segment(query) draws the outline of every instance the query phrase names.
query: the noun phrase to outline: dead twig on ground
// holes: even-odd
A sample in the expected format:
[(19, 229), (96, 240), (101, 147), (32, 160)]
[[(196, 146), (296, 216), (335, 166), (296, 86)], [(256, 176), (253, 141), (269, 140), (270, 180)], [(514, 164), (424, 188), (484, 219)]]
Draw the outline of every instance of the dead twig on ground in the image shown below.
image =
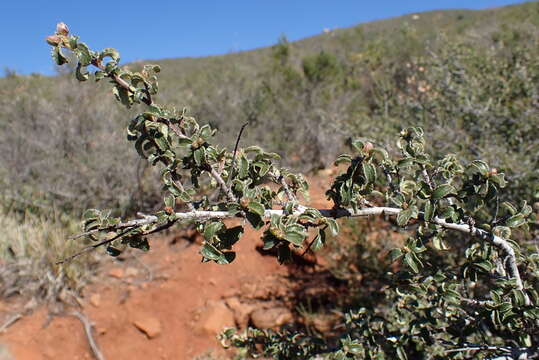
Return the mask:
[(20, 313), (17, 313), (8, 318), (0, 328), (0, 333), (1, 333), (5, 332), (8, 328), (23, 317), (24, 316)]
[(92, 333), (92, 329), (93, 325), (90, 321), (85, 315), (78, 311), (74, 311), (70, 313), (70, 315), (76, 317), (82, 322), (89, 345), (94, 356), (98, 360), (105, 360), (105, 359), (94, 338)]

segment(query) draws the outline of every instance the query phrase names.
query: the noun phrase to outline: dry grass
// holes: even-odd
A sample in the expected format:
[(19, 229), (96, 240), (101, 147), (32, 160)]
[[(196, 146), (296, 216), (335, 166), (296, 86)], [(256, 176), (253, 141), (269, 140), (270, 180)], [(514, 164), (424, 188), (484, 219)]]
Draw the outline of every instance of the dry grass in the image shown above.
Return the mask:
[(3, 231), (0, 247), (0, 297), (6, 298), (19, 295), (30, 300), (34, 304), (49, 302), (71, 303), (79, 294), (83, 286), (89, 281), (97, 265), (99, 254), (95, 253), (79, 257), (71, 262), (63, 265), (55, 265), (57, 261), (75, 252), (82, 245), (77, 241), (67, 240), (69, 236), (78, 231), (78, 224), (71, 219), (64, 216), (51, 220), (28, 213), (22, 215), (12, 213), (0, 215), (0, 227)]

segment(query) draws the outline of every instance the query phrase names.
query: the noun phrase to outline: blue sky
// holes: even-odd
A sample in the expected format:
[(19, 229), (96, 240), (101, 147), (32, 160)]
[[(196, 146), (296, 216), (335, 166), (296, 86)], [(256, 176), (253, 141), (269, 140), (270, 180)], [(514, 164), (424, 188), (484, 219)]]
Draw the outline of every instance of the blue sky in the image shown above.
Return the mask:
[(411, 13), (436, 9), (460, 8), (477, 9), (501, 6), (525, 1), (507, 0), (344, 0), (238, 0), (218, 1), (200, 0), (196, 1), (116, 0), (89, 2), (78, 1), (24, 0), (0, 0), (0, 32), (3, 38), (0, 56), (0, 76), (6, 67), (22, 74), (34, 73), (53, 74), (54, 70), (44, 38), (53, 33), (57, 22), (62, 21), (68, 24), (72, 33), (76, 34), (93, 48), (115, 47), (122, 53), (122, 63), (140, 59), (155, 59), (177, 57), (213, 55), (267, 46), (275, 43), (280, 35), (284, 34), (292, 41), (320, 33), (326, 28), (346, 27), (369, 21)]

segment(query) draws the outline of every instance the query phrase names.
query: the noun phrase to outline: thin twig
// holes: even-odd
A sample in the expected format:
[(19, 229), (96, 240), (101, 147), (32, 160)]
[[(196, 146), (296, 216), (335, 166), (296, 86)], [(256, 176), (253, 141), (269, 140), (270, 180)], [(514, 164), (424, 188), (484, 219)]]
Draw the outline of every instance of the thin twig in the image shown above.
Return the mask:
[(508, 353), (512, 353), (509, 349), (502, 347), (495, 346), (479, 345), (468, 345), (468, 346), (446, 350), (445, 353), (463, 352), (466, 351), (500, 351)]
[(284, 191), (289, 201), (297, 201), (297, 199), (293, 193), (290, 190), (286, 181), (282, 175), (280, 175), (278, 179), (278, 180), (283, 188)]
[(88, 342), (94, 356), (98, 360), (105, 360), (105, 358), (101, 352), (92, 334), (92, 325), (87, 317), (83, 314), (77, 311), (73, 311), (70, 315), (78, 318), (82, 322)]
[(59, 261), (54, 264), (59, 265), (68, 262), (79, 256), (91, 251), (97, 248), (110, 243), (128, 233), (131, 229), (122, 232), (118, 234), (110, 239), (104, 240), (96, 244), (87, 247), (83, 249), (77, 253)]
[(1, 326), (0, 327), (0, 333), (1, 333), (5, 332), (8, 328), (24, 316), (20, 313), (18, 313), (13, 315)]
[(242, 134), (246, 126), (249, 125), (249, 122), (245, 122), (241, 127), (236, 140), (231, 164), (231, 170), (227, 180), (227, 184), (229, 184), (231, 180), (234, 176), (236, 157), (239, 144)]
[(435, 185), (431, 179), (431, 178), (428, 173), (426, 167), (422, 163), (421, 167), (422, 171), (422, 175), (425, 181), (429, 187), (431, 191), (434, 190)]
[(237, 202), (237, 198), (236, 197), (233, 193), (231, 189), (213, 167), (209, 166), (208, 170), (214, 179), (215, 179), (219, 186), (222, 192), (226, 195), (227, 199), (231, 202)]
[[(184, 192), (185, 190), (182, 183), (179, 180), (173, 179), (174, 184), (180, 189), (180, 191)], [(196, 210), (192, 202), (187, 202), (187, 205), (190, 211)]]

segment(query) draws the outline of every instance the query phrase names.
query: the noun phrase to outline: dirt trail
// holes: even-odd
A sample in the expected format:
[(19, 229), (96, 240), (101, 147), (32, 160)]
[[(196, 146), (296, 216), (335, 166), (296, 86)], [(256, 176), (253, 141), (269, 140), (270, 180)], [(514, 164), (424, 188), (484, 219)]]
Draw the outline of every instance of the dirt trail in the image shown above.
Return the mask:
[[(151, 240), (152, 251), (124, 264), (112, 263), (103, 270), (105, 274), (103, 281), (89, 287), (85, 291), (81, 311), (93, 322), (96, 341), (106, 359), (191, 359), (212, 350), (216, 356), (229, 357), (215, 339), (214, 328), (230, 322), (230, 312), (221, 299), (229, 298), (242, 289), (251, 292), (263, 288), (269, 279), (286, 278), (289, 269), (280, 265), (274, 257), (260, 255), (254, 247), (261, 244), (260, 233), (247, 226), (245, 234), (235, 247), (237, 257), (233, 264), (224, 266), (211, 263), (201, 263), (198, 244), (189, 245), (184, 239), (171, 244), (177, 233)], [(3, 355), (0, 347), (0, 360), (93, 359), (81, 321), (73, 316), (60, 316), (49, 318), (47, 310), (42, 308), (31, 315), (21, 319), (0, 336), (0, 345), (5, 345), (13, 358)], [(322, 191), (327, 182), (319, 178), (314, 178), (311, 206), (328, 206)], [(0, 322), (8, 316), (0, 311)]]

